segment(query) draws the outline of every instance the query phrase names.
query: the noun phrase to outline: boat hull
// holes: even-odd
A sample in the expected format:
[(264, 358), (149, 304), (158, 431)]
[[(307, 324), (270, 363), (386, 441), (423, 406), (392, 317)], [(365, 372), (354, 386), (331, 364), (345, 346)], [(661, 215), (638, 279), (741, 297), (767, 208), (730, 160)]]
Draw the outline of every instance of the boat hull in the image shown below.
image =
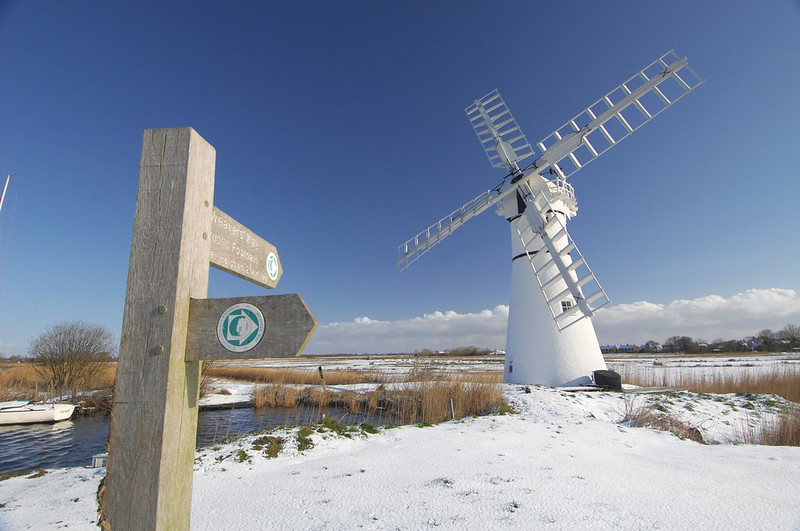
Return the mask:
[(0, 409), (0, 425), (19, 424), (40, 423), (57, 422), (69, 419), (72, 415), (76, 406), (72, 404), (28, 404), (19, 406)]

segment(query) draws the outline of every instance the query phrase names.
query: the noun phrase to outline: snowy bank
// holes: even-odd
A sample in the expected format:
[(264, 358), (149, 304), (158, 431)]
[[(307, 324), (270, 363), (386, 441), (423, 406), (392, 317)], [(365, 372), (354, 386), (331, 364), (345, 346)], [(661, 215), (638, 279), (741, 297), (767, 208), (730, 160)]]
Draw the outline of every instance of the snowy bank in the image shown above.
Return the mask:
[[(703, 445), (662, 432), (618, 425), (626, 397), (612, 393), (566, 393), (561, 390), (535, 387), (525, 394), (520, 386), (504, 386), (508, 400), (519, 410), (519, 414), (472, 418), (422, 428), (414, 426), (383, 430), (374, 435), (353, 434), (351, 438), (315, 431), (311, 436), (315, 447), (300, 453), (297, 448), (296, 429), (274, 433), (287, 441), (277, 458), (268, 458), (252, 447), (256, 435), (198, 452), (194, 478), (192, 529), (351, 529), (361, 526), (377, 529), (416, 529), (436, 526), (449, 529), (541, 528), (621, 528), (792, 529), (800, 526), (800, 500), (796, 478), (800, 476), (800, 448), (717, 444)], [(15, 478), (0, 482), (0, 529), (55, 529), (67, 525), (72, 529), (93, 529), (96, 507), (94, 494), (103, 472), (77, 468), (51, 471), (40, 478)], [(690, 420), (723, 417), (733, 426), (770, 413), (770, 399), (712, 395), (708, 398), (682, 393), (634, 398), (658, 401), (659, 406)], [(704, 430), (704, 438), (724, 440), (738, 429), (713, 420)]]

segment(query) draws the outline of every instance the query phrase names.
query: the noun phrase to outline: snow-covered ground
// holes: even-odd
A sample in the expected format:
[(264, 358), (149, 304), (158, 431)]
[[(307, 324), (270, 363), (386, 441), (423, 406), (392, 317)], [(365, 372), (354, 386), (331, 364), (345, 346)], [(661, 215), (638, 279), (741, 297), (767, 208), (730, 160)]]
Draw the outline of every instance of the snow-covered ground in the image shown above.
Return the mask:
[(390, 356), (371, 357), (363, 356), (337, 357), (318, 357), (310, 358), (306, 357), (230, 362), (225, 364), (234, 367), (259, 367), (315, 370), (320, 366), (325, 370), (350, 370), (379, 371), (383, 373), (403, 373), (424, 370), (471, 371), (496, 370), (502, 371), (504, 360), (503, 356), (473, 357), (463, 358), (399, 356)]
[(800, 378), (800, 353), (776, 353), (768, 354), (685, 356), (659, 356), (647, 355), (627, 357), (619, 354), (607, 357), (607, 366), (623, 375), (623, 381), (632, 379), (642, 384), (657, 385), (687, 385), (691, 382), (738, 381), (745, 379), (755, 380), (760, 378), (769, 377)]
[[(192, 529), (422, 529), (432, 527), (452, 529), (583, 529), (588, 528), (659, 529), (800, 529), (800, 492), (796, 486), (800, 471), (800, 448), (721, 444), (702, 445), (667, 433), (621, 425), (617, 422), (631, 400), (658, 406), (699, 427), (707, 442), (725, 442), (773, 415), (781, 400), (771, 396), (742, 397), (734, 395), (570, 393), (556, 389), (532, 387), (526, 394), (520, 386), (506, 385), (505, 394), (519, 414), (464, 419), (430, 427), (413, 426), (340, 436), (329, 431), (312, 433), (314, 447), (299, 453), (296, 429), (273, 432), (287, 441), (277, 458), (268, 458), (252, 447), (259, 434), (199, 451), (195, 465)], [(0, 529), (93, 529), (96, 509), (95, 493), (103, 471), (73, 468), (50, 471), (40, 478), (19, 477), (0, 482)]]
[[(746, 373), (752, 376), (779, 371), (800, 373), (800, 353), (771, 353), (767, 354), (751, 353), (753, 354), (699, 355), (692, 356), (668, 354), (606, 354), (606, 361), (609, 368), (624, 374), (646, 379), (650, 376), (660, 379), (664, 372), (667, 376), (722, 377)], [(423, 370), (450, 372), (503, 371), (504, 360), (503, 356), (494, 356), (467, 358), (388, 356), (376, 357), (353, 356), (349, 357), (337, 357), (295, 358), (230, 362), (231, 366), (316, 370), (320, 366), (325, 370), (362, 370), (393, 374), (399, 374)]]

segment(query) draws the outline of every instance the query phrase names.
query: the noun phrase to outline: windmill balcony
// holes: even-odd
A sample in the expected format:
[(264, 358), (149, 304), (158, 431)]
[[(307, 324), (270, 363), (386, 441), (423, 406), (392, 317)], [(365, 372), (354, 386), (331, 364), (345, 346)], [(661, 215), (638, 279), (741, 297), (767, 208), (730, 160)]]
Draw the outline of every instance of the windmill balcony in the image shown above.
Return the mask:
[(557, 178), (557, 179), (548, 181), (548, 189), (553, 199), (560, 199), (565, 201), (574, 202), (576, 201), (574, 189), (572, 185), (568, 183), (565, 179)]

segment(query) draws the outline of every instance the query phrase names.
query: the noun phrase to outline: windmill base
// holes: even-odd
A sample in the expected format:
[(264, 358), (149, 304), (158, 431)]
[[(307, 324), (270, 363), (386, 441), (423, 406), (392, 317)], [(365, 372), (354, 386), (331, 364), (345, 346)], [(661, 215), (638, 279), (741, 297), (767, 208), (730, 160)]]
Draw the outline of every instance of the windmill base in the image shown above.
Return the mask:
[[(563, 330), (559, 330), (527, 258), (522, 257), (512, 260), (512, 277), (504, 375), (504, 382), (509, 383), (554, 386), (571, 386), (591, 383), (592, 371), (607, 369), (590, 317), (583, 318)], [(524, 252), (512, 221), (512, 256), (518, 256)], [(565, 286), (560, 282), (550, 290), (554, 294), (559, 293)], [(548, 258), (544, 256), (539, 258), (543, 264)]]

